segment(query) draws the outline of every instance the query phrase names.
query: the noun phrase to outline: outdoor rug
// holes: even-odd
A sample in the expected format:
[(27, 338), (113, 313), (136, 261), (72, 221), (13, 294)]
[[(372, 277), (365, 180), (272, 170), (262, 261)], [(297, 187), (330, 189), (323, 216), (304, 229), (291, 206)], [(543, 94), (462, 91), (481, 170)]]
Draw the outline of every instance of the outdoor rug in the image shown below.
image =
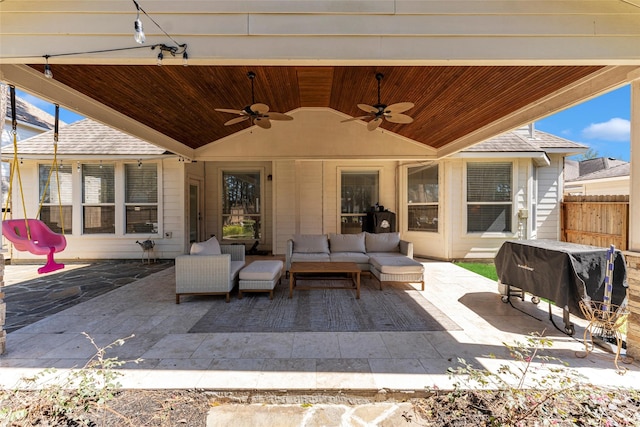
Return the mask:
[[(364, 277), (361, 281), (361, 296), (359, 300), (355, 298), (355, 290), (345, 289), (327, 289), (295, 290), (292, 300), (288, 298), (288, 281), (284, 280), (275, 288), (273, 300), (269, 300), (268, 293), (243, 293), (243, 299), (237, 299), (237, 293), (232, 293), (231, 303), (225, 303), (224, 298), (211, 299), (211, 309), (190, 329), (189, 333), (238, 332), (360, 332), (393, 331), (398, 332), (460, 330), (458, 325), (411, 286), (407, 284), (396, 283), (383, 285), (383, 291), (379, 290), (377, 280)], [(329, 286), (336, 281), (322, 280), (313, 283), (323, 286)], [(307, 286), (308, 282), (300, 282), (300, 286)], [(339, 281), (338, 285), (344, 286), (345, 281)]]

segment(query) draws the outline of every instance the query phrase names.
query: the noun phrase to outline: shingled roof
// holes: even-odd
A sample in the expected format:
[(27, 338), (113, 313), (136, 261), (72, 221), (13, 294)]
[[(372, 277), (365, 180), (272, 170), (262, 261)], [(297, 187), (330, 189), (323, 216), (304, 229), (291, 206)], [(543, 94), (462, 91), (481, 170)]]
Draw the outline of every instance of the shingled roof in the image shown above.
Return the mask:
[[(150, 143), (107, 126), (90, 119), (85, 119), (59, 128), (58, 145), (58, 155), (97, 156), (103, 155), (129, 157), (138, 155), (142, 156), (168, 154), (165, 150)], [(18, 143), (18, 152), (22, 155), (53, 155), (53, 131), (49, 131), (27, 139)], [(5, 148), (2, 153), (7, 153), (9, 149)]]
[(577, 150), (585, 150), (589, 147), (542, 131), (525, 128), (521, 128), (516, 130), (504, 133), (475, 145), (464, 150), (464, 152), (546, 152), (550, 151), (559, 152), (573, 152)]
[(612, 178), (630, 176), (630, 163), (620, 160), (609, 158), (600, 157), (600, 158), (589, 159), (578, 162), (577, 163), (579, 174), (578, 176), (573, 175), (567, 176), (566, 172), (567, 164), (565, 161), (565, 182), (579, 182), (600, 179)]
[[(16, 96), (16, 119), (20, 122), (26, 123), (35, 126), (45, 129), (54, 130), (55, 117), (52, 115), (29, 103), (21, 97)], [(6, 120), (10, 121), (12, 117), (10, 97), (10, 94), (7, 95)], [(64, 122), (60, 121), (60, 124), (65, 124)]]

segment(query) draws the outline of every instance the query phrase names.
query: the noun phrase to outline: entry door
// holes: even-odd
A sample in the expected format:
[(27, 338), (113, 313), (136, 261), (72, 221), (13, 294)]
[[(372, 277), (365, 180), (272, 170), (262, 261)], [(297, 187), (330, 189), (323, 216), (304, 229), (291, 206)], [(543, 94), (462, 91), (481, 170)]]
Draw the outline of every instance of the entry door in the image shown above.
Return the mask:
[(189, 185), (189, 239), (190, 243), (202, 241), (201, 212), (201, 207), (200, 182), (196, 180), (190, 180)]

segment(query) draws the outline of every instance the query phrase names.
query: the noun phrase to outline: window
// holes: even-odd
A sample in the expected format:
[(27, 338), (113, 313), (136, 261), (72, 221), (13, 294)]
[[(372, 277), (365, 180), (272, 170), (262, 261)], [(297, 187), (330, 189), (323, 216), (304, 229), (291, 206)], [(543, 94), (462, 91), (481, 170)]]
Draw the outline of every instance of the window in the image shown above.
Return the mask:
[(39, 219), (45, 223), (51, 230), (57, 233), (72, 233), (72, 170), (70, 165), (61, 165), (57, 168), (53, 168), (49, 165), (39, 165), (39, 201), (42, 201)]
[(512, 163), (476, 163), (467, 163), (467, 232), (471, 233), (478, 232), (512, 232)]
[(82, 193), (83, 215), (83, 234), (90, 234), (115, 233), (115, 188), (114, 165), (92, 164), (84, 164), (82, 167)]
[(438, 164), (435, 165), (412, 167), (408, 169), (408, 192), (407, 196), (408, 206), (408, 231), (438, 232), (438, 224), (439, 203), (438, 194), (439, 190), (438, 181)]
[(146, 163), (144, 164), (125, 164), (125, 217), (126, 233), (158, 233), (158, 181), (157, 164), (153, 163)]
[(379, 175), (378, 171), (343, 171), (341, 174), (341, 234), (356, 234), (363, 231), (363, 223), (366, 217), (366, 212), (378, 202), (379, 198)]
[(261, 173), (257, 171), (234, 172), (224, 171), (222, 181), (223, 185), (222, 194), (222, 227), (222, 240), (261, 240), (261, 234)]

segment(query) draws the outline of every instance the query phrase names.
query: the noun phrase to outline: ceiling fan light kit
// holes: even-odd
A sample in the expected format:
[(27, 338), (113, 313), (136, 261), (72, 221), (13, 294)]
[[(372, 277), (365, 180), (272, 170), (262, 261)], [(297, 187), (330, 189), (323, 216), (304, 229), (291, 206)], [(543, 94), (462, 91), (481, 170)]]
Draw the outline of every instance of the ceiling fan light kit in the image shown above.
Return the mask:
[(265, 104), (255, 102), (254, 93), (254, 80), (256, 76), (253, 71), (248, 71), (247, 76), (251, 82), (251, 95), (252, 103), (239, 110), (218, 108), (214, 111), (235, 114), (239, 116), (224, 123), (225, 126), (228, 126), (240, 123), (246, 120), (250, 120), (253, 125), (256, 125), (264, 129), (268, 129), (271, 128), (271, 120), (286, 121), (294, 120), (292, 117), (282, 113), (274, 112), (269, 111), (269, 106)]
[(378, 100), (375, 105), (361, 104), (357, 104), (358, 108), (367, 113), (367, 115), (352, 118), (341, 121), (346, 122), (371, 118), (367, 125), (367, 130), (372, 131), (374, 130), (380, 125), (384, 119), (392, 123), (405, 124), (412, 123), (414, 118), (402, 113), (414, 107), (414, 104), (410, 102), (402, 102), (389, 105), (383, 104), (380, 100), (380, 85), (381, 81), (384, 77), (383, 73), (378, 73), (374, 76), (378, 82)]

